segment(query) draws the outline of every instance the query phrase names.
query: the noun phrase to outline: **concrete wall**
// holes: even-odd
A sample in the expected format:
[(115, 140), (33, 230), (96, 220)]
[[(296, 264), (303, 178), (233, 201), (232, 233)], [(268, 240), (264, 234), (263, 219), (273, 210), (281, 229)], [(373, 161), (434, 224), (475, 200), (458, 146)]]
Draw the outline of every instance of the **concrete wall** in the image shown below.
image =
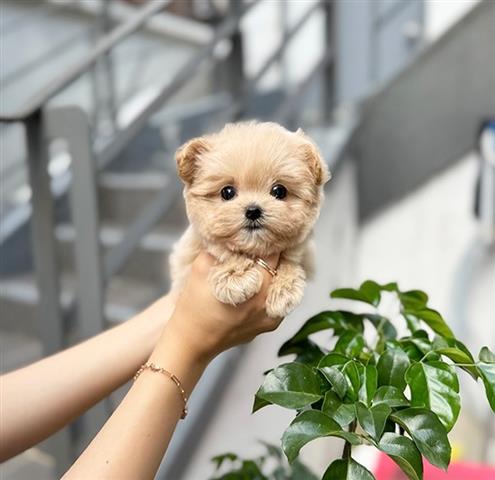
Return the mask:
[(373, 98), (364, 109), (362, 125), (354, 138), (353, 153), (359, 164), (360, 217), (366, 218), (418, 186), (433, 174), (451, 164), (472, 149), (480, 119), (495, 114), (495, 1), (485, 0), (477, 5), (472, 11), (429, 48), (410, 66)]

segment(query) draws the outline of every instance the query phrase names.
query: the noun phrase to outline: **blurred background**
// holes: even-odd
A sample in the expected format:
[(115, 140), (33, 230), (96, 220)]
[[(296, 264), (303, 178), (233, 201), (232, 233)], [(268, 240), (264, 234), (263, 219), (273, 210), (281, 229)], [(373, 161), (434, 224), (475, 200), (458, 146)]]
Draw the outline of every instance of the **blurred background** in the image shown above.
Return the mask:
[[(397, 281), (403, 289), (420, 288), (429, 292), (432, 306), (444, 314), (458, 336), (476, 353), (483, 343), (495, 347), (495, 127), (488, 120), (495, 118), (495, 0), (0, 0), (0, 340), (2, 372), (11, 370), (121, 323), (168, 289), (167, 255), (187, 223), (173, 157), (175, 149), (188, 138), (220, 128), (225, 122), (251, 118), (277, 121), (292, 129), (301, 127), (318, 143), (334, 175), (326, 190), (326, 200), (316, 232), (318, 270), (301, 306), (273, 333), (259, 337), (251, 345), (224, 353), (212, 364), (194, 393), (187, 422), (181, 423), (157, 478), (202, 480), (211, 474), (210, 457), (231, 450), (246, 456), (259, 454), (258, 438), (277, 444), (292, 412), (269, 407), (251, 416), (252, 399), (265, 371), (278, 363), (277, 348), (312, 314), (329, 307), (328, 292), (338, 286), (352, 286), (369, 277), (380, 282)], [(56, 479), (82, 450), (126, 392), (127, 385), (53, 438), (0, 466), (1, 479)], [(455, 461), (495, 464), (495, 420), (482, 400), (481, 386), (467, 383), (463, 387), (463, 414), (452, 435)], [(303, 459), (319, 473), (342, 448), (340, 441), (324, 439), (305, 449)], [(362, 460), (372, 468), (377, 459), (361, 451)]]

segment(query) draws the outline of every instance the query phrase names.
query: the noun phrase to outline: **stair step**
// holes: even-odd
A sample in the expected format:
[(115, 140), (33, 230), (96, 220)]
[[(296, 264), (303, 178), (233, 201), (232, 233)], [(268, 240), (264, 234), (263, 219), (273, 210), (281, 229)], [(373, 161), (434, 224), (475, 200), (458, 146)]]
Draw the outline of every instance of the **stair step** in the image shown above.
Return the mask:
[[(150, 282), (165, 287), (168, 283), (168, 264), (167, 259), (173, 245), (181, 235), (182, 230), (175, 230), (158, 228), (144, 237), (138, 247), (132, 254), (120, 273), (120, 276), (132, 278), (146, 282)], [(56, 227), (56, 237), (58, 241), (58, 256), (60, 268), (64, 272), (71, 272), (75, 270), (74, 249), (75, 230), (72, 224), (61, 224)], [(107, 223), (100, 228), (100, 238), (103, 254), (107, 253), (124, 239), (126, 232), (121, 226)]]
[(169, 225), (172, 220), (182, 229), (185, 224), (185, 208), (180, 208), (183, 203), (180, 193), (182, 187), (175, 174), (168, 174), (162, 171), (148, 172), (143, 173), (131, 172), (106, 172), (100, 175), (99, 182), (99, 209), (101, 221), (124, 225), (128, 225), (134, 221), (145, 206), (149, 204), (162, 189), (169, 189), (171, 201), (170, 210), (177, 198), (181, 201), (176, 203), (179, 210), (174, 217), (168, 217), (166, 212), (160, 225)]
[[(5, 279), (0, 280), (0, 309), (2, 313), (0, 320), (0, 329), (10, 332), (21, 333), (28, 336), (37, 337), (41, 328), (37, 309), (38, 291), (33, 272)], [(124, 321), (134, 315), (161, 295), (165, 290), (164, 286), (120, 276), (115, 276), (109, 283), (106, 290), (105, 319), (111, 325)], [(75, 275), (66, 273), (61, 276), (61, 303), (65, 308), (73, 301), (76, 284)]]

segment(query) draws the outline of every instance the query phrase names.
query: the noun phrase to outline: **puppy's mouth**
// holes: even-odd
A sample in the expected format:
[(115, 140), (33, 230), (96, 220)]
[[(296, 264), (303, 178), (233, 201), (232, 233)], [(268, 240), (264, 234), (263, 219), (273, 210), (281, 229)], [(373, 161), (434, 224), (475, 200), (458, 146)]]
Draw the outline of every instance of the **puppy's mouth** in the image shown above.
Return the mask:
[(257, 222), (254, 222), (244, 225), (244, 230), (246, 230), (250, 232), (252, 232), (264, 229), (264, 227), (261, 223)]

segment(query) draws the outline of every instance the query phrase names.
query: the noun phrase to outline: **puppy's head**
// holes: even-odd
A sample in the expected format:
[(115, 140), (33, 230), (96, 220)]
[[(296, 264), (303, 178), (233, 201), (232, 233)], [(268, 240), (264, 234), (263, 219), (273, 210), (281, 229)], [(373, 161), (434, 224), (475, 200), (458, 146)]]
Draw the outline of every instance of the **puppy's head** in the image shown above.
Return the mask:
[(330, 177), (328, 170), (317, 148), (301, 130), (293, 133), (274, 123), (253, 123), (228, 124), (218, 133), (194, 139), (188, 142), (177, 151), (176, 157), (178, 172), (185, 185), (184, 193), (189, 219), (202, 238), (209, 242), (220, 244), (233, 251), (259, 256), (282, 251), (304, 240), (311, 230), (318, 215), (322, 199), (322, 186)]

